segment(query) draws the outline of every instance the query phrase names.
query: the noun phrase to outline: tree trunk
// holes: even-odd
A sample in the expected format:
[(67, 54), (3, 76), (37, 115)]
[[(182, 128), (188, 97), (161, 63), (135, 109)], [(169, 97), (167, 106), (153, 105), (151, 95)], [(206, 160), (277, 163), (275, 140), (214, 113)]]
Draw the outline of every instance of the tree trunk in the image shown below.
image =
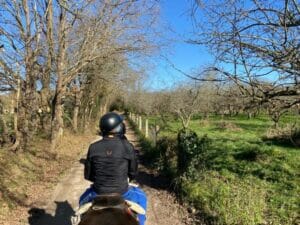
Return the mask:
[(247, 115), (248, 119), (252, 119), (252, 112), (248, 112)]
[(65, 87), (63, 83), (64, 72), (65, 66), (66, 42), (66, 31), (65, 27), (66, 19), (66, 14), (65, 9), (61, 8), (60, 18), (59, 25), (59, 38), (58, 36), (59, 44), (57, 60), (57, 79), (56, 84), (55, 95), (52, 104), (53, 109), (52, 114), (52, 120), (51, 127), (52, 125), (51, 136), (51, 146), (50, 151), (56, 156), (55, 150), (59, 140), (63, 134), (63, 129), (64, 125), (63, 120), (63, 100), (65, 93)]
[(56, 148), (60, 138), (62, 137), (63, 133), (63, 129), (64, 125), (63, 120), (63, 107), (62, 103), (63, 95), (63, 90), (61, 86), (59, 85), (57, 85), (57, 90), (55, 96), (53, 100), (53, 112), (52, 119), (51, 142), (51, 146), (50, 151), (55, 154), (55, 148)]
[[(17, 149), (21, 150), (21, 151), (25, 148), (26, 148), (27, 143), (26, 136), (24, 136), (24, 132), (22, 132), (22, 129), (24, 129), (23, 124), (25, 120), (25, 110), (22, 104), (21, 105), (20, 96), (21, 88), (23, 85), (20, 78), (19, 77), (17, 84), (17, 89), (15, 95), (14, 117), (14, 125), (15, 139), (15, 143), (10, 148), (11, 151), (17, 151)], [(20, 124), (19, 122), (20, 120)]]
[(86, 108), (85, 115), (86, 113), (85, 118), (86, 118), (85, 121), (84, 131), (85, 133), (89, 131), (91, 122), (92, 120), (92, 116), (93, 108), (90, 104), (90, 106)]
[(88, 116), (88, 120), (91, 121), (92, 120), (92, 116), (93, 108), (91, 105), (89, 111)]
[(272, 115), (272, 119), (274, 123), (274, 128), (277, 129), (279, 124), (280, 114), (276, 112)]
[(79, 106), (75, 106), (74, 108), (73, 115), (73, 128), (76, 133), (78, 130), (78, 120), (79, 110)]
[(5, 119), (3, 114), (0, 114), (0, 120), (2, 124), (2, 140), (4, 144), (8, 143), (9, 141), (8, 134), (8, 130)]
[(179, 116), (181, 121), (182, 127), (183, 129), (187, 129), (189, 125), (190, 120), (190, 116), (187, 116), (186, 118), (182, 115)]
[(90, 109), (89, 111), (89, 106), (86, 106), (85, 110), (84, 111), (84, 127), (83, 125), (84, 129), (84, 132), (87, 132), (89, 125), (89, 116), (88, 116)]
[(53, 49), (53, 5), (52, 0), (48, 0), (46, 3), (47, 11), (46, 18), (47, 34), (46, 32), (47, 42), (48, 51), (47, 54), (47, 61), (45, 67), (46, 68), (41, 80), (42, 84), (41, 95), (40, 94), (42, 112), (40, 115), (40, 121), (41, 129), (47, 133), (51, 132), (51, 106), (50, 108), (51, 102), (51, 93), (50, 89), (51, 75), (53, 60), (53, 54), (54, 56)]
[(21, 103), (20, 107), (23, 114), (23, 123), (21, 128), (22, 138), (24, 142), (23, 145), (26, 148), (28, 142), (36, 130), (38, 123), (37, 109), (36, 94), (36, 73), (34, 67), (35, 62), (36, 58), (35, 57), (35, 53), (30, 45), (32, 44), (31, 39), (32, 38), (31, 33), (32, 28), (31, 27), (30, 15), (31, 11), (29, 10), (29, 6), (27, 0), (24, 0), (23, 3), (26, 20), (26, 24), (25, 51), (26, 51), (25, 58), (25, 83), (21, 85), (21, 88), (24, 87), (25, 92), (21, 99)]
[(80, 88), (76, 87), (75, 92), (75, 104), (73, 112), (73, 116), (72, 123), (74, 131), (77, 132), (78, 130), (78, 119), (79, 111), (81, 103), (81, 99), (82, 93), (79, 89)]
[(205, 112), (204, 115), (204, 119), (207, 119), (205, 120), (209, 119), (209, 115), (210, 117), (209, 112)]
[(104, 105), (103, 103), (100, 107), (100, 117), (104, 115), (108, 110), (107, 107), (108, 109), (108, 101), (106, 100), (104, 100)]
[(57, 79), (56, 86), (56, 90), (54, 98), (52, 102), (52, 108), (51, 135), (51, 149), (50, 147), (51, 152), (55, 154), (55, 149), (57, 145), (60, 138), (62, 137), (63, 133), (64, 122), (63, 121), (63, 112), (64, 114), (63, 105), (63, 100), (65, 93), (65, 88), (62, 83), (63, 73), (62, 67), (65, 65), (61, 61), (58, 65)]

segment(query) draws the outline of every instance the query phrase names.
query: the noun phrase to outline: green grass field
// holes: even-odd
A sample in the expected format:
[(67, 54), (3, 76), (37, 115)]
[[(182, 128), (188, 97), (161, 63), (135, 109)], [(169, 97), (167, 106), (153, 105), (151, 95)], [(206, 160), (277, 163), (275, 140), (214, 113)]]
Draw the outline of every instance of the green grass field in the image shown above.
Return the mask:
[[(199, 137), (207, 135), (211, 142), (206, 152), (205, 162), (206, 168), (198, 171), (194, 179), (181, 179), (182, 195), (186, 200), (192, 203), (198, 208), (211, 224), (270, 224), (300, 224), (299, 211), (300, 213), (300, 149), (291, 144), (275, 141), (277, 140), (266, 140), (263, 138), (271, 127), (272, 123), (268, 118), (263, 116), (250, 120), (243, 116), (220, 119), (220, 117), (213, 117), (208, 120), (195, 119), (191, 121), (189, 128), (196, 132)], [(160, 133), (160, 137), (176, 137), (179, 130), (181, 129), (179, 121), (171, 120), (165, 128)], [(299, 117), (291, 116), (285, 116), (281, 121), (280, 126), (284, 126), (289, 123), (300, 123)], [(153, 117), (150, 120), (150, 124), (154, 124), (157, 118)]]

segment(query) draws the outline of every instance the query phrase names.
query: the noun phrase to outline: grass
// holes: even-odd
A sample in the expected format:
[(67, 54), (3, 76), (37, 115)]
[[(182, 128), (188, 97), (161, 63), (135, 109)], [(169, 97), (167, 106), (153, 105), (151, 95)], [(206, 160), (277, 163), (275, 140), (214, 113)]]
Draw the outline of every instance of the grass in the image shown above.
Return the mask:
[[(248, 224), (246, 225), (262, 224), (265, 222), (264, 217), (264, 210), (266, 207), (266, 191), (263, 183), (255, 181), (257, 180), (251, 176), (243, 179), (235, 176), (223, 176), (221, 174), (215, 171), (208, 171), (202, 175), (202, 179), (196, 182), (184, 181), (182, 185), (183, 187), (183, 192), (188, 200), (193, 202), (193, 203), (197, 208), (202, 210), (202, 216), (206, 217), (206, 221), (210, 221), (210, 223), (221, 224)], [(223, 179), (219, 178), (223, 177)]]
[[(267, 131), (273, 124), (267, 116), (263, 116), (249, 120), (244, 116), (222, 118), (218, 117), (212, 117), (208, 120), (204, 120), (196, 119), (191, 121), (189, 128), (196, 132), (199, 137), (206, 135), (212, 140), (209, 149), (207, 150), (206, 169), (199, 171), (196, 179), (186, 179), (180, 178), (182, 194), (183, 198), (195, 205), (206, 219), (207, 218), (206, 222), (210, 224), (280, 224), (289, 225), (300, 224), (299, 212), (300, 206), (300, 149), (290, 144), (276, 142), (271, 140), (265, 141), (263, 138)], [(172, 119), (165, 128), (160, 132), (160, 136), (172, 137), (175, 139), (180, 128), (180, 122)], [(284, 126), (288, 123), (298, 123), (300, 126), (300, 118), (296, 116), (287, 115), (283, 117), (279, 125)], [(150, 124), (154, 124), (157, 118), (154, 117), (150, 118)]]

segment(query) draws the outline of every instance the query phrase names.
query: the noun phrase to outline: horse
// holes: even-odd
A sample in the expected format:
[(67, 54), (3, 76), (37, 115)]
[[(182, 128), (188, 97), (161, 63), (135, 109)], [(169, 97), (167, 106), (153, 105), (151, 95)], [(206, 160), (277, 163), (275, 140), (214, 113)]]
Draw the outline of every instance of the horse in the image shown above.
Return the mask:
[(120, 209), (111, 208), (108, 208), (97, 211), (91, 211), (84, 215), (82, 219), (79, 224), (80, 225), (139, 225), (137, 219), (132, 216), (125, 211)]
[(92, 203), (87, 206), (88, 207), (87, 211), (82, 214), (80, 221), (78, 225), (139, 225), (137, 217), (137, 210), (132, 209), (129, 203), (124, 200), (119, 194), (109, 194), (107, 195), (100, 195), (95, 198)]

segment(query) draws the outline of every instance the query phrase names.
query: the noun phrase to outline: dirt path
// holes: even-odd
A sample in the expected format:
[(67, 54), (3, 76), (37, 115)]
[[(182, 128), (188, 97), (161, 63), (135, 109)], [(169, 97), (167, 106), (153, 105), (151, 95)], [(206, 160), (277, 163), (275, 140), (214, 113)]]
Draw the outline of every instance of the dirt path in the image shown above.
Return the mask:
[[(77, 206), (80, 194), (91, 184), (83, 179), (83, 163), (77, 162), (71, 170), (69, 174), (57, 185), (49, 199), (48, 203), (43, 206), (38, 206), (30, 210), (31, 215), (28, 219), (27, 225), (71, 225), (70, 218)], [(166, 183), (162, 178), (156, 175), (147, 169), (142, 165), (139, 166), (140, 172), (137, 180), (139, 184), (146, 193), (148, 198), (147, 220), (146, 225), (175, 225), (188, 224), (188, 214), (185, 209), (178, 204), (174, 196), (167, 190)], [(127, 137), (135, 146), (138, 150), (140, 148), (136, 136), (130, 128), (127, 131)]]

